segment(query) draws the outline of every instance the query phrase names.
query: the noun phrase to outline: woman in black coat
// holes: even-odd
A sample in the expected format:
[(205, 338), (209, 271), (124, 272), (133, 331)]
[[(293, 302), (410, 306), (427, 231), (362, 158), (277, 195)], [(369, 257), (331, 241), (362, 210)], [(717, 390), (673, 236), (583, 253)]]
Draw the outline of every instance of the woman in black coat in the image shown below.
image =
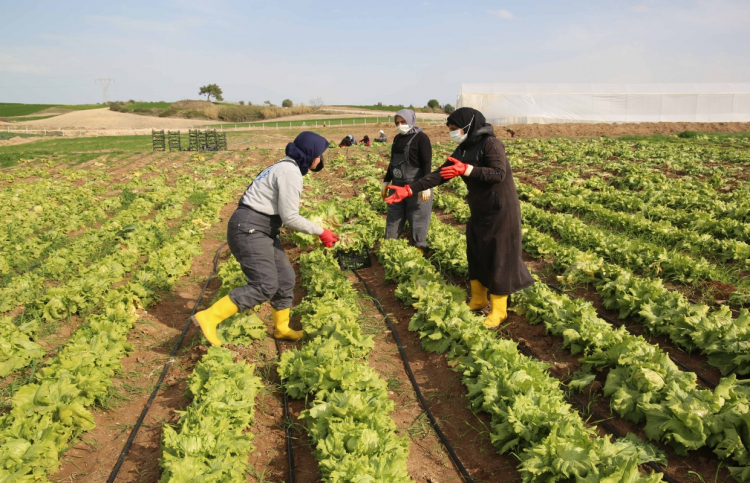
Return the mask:
[(498, 327), (507, 317), (507, 295), (531, 286), (534, 282), (522, 259), (522, 243), (520, 206), (512, 173), (503, 145), (495, 136), (492, 126), (487, 123), (482, 113), (472, 108), (459, 108), (446, 119), (451, 139), (460, 144), (440, 169), (404, 187), (388, 186), (397, 192), (385, 200), (390, 204), (444, 183), (456, 176), (461, 176), (468, 188), (467, 202), (471, 213), (466, 229), (468, 267), (471, 286), (471, 299), (468, 304), (472, 310), (480, 310), (487, 306), (489, 292), (491, 312), (483, 323), (489, 328)]

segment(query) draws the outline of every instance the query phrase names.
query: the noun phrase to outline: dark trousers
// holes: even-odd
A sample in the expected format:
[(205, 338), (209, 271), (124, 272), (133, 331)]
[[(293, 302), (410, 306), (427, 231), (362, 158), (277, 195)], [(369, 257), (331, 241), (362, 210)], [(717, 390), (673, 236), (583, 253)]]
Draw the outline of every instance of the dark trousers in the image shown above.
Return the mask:
[(278, 216), (269, 216), (244, 208), (238, 208), (229, 220), (227, 232), (228, 245), (233, 255), (239, 263), (247, 279), (247, 285), (235, 289), (228, 295), (241, 312), (267, 301), (276, 311), (292, 307), (295, 274), (290, 262), (281, 245), (278, 235), (281, 223)]
[(394, 239), (398, 238), (404, 229), (406, 221), (410, 222), (411, 238), (415, 246), (422, 248), (427, 248), (427, 238), (432, 208), (433, 199), (432, 195), (428, 201), (422, 201), (421, 196), (418, 192), (417, 195), (407, 198), (399, 203), (389, 204), (386, 219), (386, 239)]

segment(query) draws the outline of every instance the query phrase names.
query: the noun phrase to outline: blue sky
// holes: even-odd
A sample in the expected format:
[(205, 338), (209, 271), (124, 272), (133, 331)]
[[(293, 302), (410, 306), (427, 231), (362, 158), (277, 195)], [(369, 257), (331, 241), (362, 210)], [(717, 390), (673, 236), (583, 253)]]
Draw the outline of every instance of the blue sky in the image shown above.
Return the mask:
[(101, 88), (93, 81), (100, 76), (116, 79), (109, 92), (112, 100), (172, 101), (197, 97), (199, 85), (219, 83), (227, 101), (279, 102), (286, 97), (300, 103), (319, 97), (329, 104), (397, 103), (423, 105), (431, 98), (454, 104), (461, 83), (495, 82), (750, 82), (750, 0), (676, 1), (409, 1), (351, 2), (327, 1), (198, 1), (194, 0), (107, 2), (79, 1), (0, 1), (0, 102), (51, 103), (101, 102)]

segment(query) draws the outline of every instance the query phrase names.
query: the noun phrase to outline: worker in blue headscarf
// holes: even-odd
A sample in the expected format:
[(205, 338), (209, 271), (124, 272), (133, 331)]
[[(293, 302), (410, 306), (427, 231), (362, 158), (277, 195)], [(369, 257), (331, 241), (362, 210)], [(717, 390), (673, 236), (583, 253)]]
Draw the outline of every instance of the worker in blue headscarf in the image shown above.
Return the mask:
[(280, 228), (284, 226), (291, 230), (319, 236), (323, 246), (332, 247), (338, 240), (338, 236), (301, 216), (298, 211), (303, 187), (303, 178), (309, 171), (318, 172), (324, 167), (323, 153), (330, 143), (321, 136), (312, 132), (301, 132), (293, 142), (287, 145), (285, 157), (263, 171), (256, 177), (240, 199), (238, 206), (228, 223), (227, 240), (231, 252), (239, 263), (247, 279), (247, 285), (235, 289), (206, 310), (196, 313), (192, 318), (193, 322), (200, 327), (207, 340), (213, 345), (222, 345), (217, 336), (217, 327), (222, 321), (235, 314), (270, 300), (275, 328), (274, 338), (296, 341), (303, 337), (304, 332), (289, 329), (289, 315), (292, 304), (295, 273), (278, 237)]

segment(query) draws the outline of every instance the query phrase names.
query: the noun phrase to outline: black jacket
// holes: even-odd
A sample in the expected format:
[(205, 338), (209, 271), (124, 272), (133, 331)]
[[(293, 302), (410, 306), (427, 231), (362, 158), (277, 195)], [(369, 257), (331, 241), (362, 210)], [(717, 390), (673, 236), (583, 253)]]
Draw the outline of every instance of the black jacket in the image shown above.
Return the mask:
[[(467, 199), (471, 215), (466, 227), (467, 255), (470, 279), (480, 281), (493, 295), (508, 295), (534, 284), (534, 282), (522, 259), (521, 212), (515, 184), (503, 144), (495, 137), (492, 126), (485, 126), (478, 130), (470, 141), (459, 146), (451, 156), (474, 167), (469, 176), (462, 176), (469, 192)], [(412, 191), (416, 193), (446, 182), (441, 177), (438, 170), (409, 185)], [(445, 166), (454, 164), (446, 160)]]

